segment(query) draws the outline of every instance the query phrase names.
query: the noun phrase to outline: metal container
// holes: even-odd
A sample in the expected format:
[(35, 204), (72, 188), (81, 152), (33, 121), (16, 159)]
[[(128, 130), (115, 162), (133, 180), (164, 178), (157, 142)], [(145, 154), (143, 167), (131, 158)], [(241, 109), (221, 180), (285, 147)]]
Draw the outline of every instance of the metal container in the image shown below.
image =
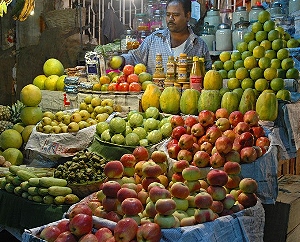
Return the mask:
[(246, 8), (247, 7), (242, 6), (238, 6), (235, 11), (234, 13), (233, 11), (232, 20), (232, 26), (234, 29), (235, 24), (240, 21), (241, 16), (245, 21), (249, 21), (249, 14)]
[(217, 26), (222, 23), (221, 22), (220, 11), (217, 9), (215, 9), (213, 8), (208, 11), (207, 12), (205, 17), (204, 20), (205, 24), (206, 22), (210, 25), (214, 26), (215, 30), (217, 30)]
[(223, 23), (219, 25), (217, 30), (216, 33), (216, 51), (231, 51), (232, 49), (232, 34), (231, 27), (229, 24)]

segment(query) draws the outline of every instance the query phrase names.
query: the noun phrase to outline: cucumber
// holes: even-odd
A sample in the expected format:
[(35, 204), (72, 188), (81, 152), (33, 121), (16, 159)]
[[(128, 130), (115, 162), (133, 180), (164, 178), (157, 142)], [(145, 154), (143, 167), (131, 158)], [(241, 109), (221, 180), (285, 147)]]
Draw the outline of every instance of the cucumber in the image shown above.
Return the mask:
[(39, 195), (38, 192), (38, 187), (29, 187), (27, 191), (30, 195), (34, 196)]
[(15, 186), (11, 183), (7, 183), (5, 186), (5, 190), (10, 193), (14, 193), (14, 190)]
[(50, 195), (47, 195), (43, 197), (43, 202), (46, 204), (53, 204), (54, 202), (54, 197)]
[(72, 189), (69, 187), (53, 186), (52, 186), (48, 188), (48, 193), (53, 196), (67, 196), (65, 195), (70, 194), (72, 193)]
[(19, 178), (21, 177), (15, 176), (13, 180), (11, 181), (13, 185), (14, 184), (15, 186), (19, 186), (23, 181)]
[(28, 181), (29, 185), (32, 186), (39, 186), (39, 182), (40, 178), (38, 178), (32, 177), (34, 178), (29, 178)]
[(41, 177), (40, 180), (40, 186), (47, 187), (47, 188), (52, 186), (56, 186), (65, 187), (67, 185), (67, 181), (64, 179), (52, 177)]
[(65, 197), (63, 196), (56, 196), (54, 199), (54, 204), (59, 205), (60, 205), (64, 204), (65, 200)]
[(25, 191), (26, 192), (23, 192), (21, 196), (22, 196), (22, 198), (28, 199), (28, 197), (30, 194), (29, 193)]
[(11, 165), (9, 168), (9, 170), (12, 174), (17, 175), (17, 171), (23, 169), (19, 166), (15, 165)]
[(5, 189), (5, 185), (7, 184), (6, 179), (5, 177), (1, 177), (0, 180), (0, 189)]
[(34, 173), (27, 170), (21, 169), (17, 171), (17, 175), (24, 181), (28, 181), (29, 179), (33, 177), (37, 177)]
[(7, 183), (11, 183), (16, 176), (14, 174), (10, 173), (9, 173), (5, 175), (6, 181)]
[(19, 196), (21, 196), (23, 192), (22, 188), (20, 186), (16, 186), (14, 189), (14, 193)]
[(42, 196), (44, 196), (48, 195), (48, 188), (39, 187), (38, 190), (38, 194)]
[(34, 195), (36, 196), (32, 196), (32, 200), (35, 202), (42, 203), (43, 201), (43, 197), (39, 195)]
[(28, 191), (28, 189), (30, 186), (28, 181), (23, 181), (20, 185), (23, 191)]

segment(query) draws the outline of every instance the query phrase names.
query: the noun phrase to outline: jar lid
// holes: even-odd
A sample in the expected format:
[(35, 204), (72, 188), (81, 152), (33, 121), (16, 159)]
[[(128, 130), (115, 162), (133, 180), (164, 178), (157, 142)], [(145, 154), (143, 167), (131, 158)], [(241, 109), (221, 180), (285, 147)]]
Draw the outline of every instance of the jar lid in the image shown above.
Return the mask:
[(241, 17), (240, 16), (240, 21), (239, 21), (234, 24), (236, 28), (241, 27), (248, 27), (250, 24), (250, 22), (243, 19), (245, 18)]
[(209, 25), (209, 23), (207, 22), (205, 22), (203, 28), (202, 34), (213, 34), (215, 26), (213, 25)]
[(238, 6), (235, 11), (238, 12), (242, 11), (246, 11), (246, 7), (242, 6)]
[(219, 15), (219, 10), (214, 8), (212, 8), (208, 11), (207, 11), (206, 15), (207, 13), (207, 16), (215, 16)]
[(199, 60), (199, 57), (197, 56), (193, 56), (192, 61), (193, 59), (193, 63), (194, 62)]
[(218, 29), (230, 29), (230, 25), (226, 23), (222, 23), (218, 25)]
[(255, 5), (251, 7), (251, 9), (258, 10), (259, 10), (263, 9), (263, 6), (259, 5)]

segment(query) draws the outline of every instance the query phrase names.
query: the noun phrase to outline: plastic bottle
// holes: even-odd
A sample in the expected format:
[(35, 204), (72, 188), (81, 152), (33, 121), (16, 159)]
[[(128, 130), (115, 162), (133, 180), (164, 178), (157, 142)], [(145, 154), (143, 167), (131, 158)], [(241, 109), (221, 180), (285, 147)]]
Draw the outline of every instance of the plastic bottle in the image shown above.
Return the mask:
[(194, 56), (193, 59), (193, 63), (190, 75), (190, 87), (191, 89), (195, 89), (199, 91), (203, 90), (202, 89), (204, 74), (204, 58), (199, 58), (198, 56)]

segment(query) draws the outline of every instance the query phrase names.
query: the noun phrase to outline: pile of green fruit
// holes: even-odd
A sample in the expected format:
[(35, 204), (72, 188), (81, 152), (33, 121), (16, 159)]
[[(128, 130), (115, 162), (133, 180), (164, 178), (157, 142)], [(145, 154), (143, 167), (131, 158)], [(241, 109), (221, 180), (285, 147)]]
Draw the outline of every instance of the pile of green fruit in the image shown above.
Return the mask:
[(227, 87), (225, 87), (223, 91), (225, 92), (229, 90), (240, 89), (244, 90), (248, 88), (253, 88), (257, 94), (257, 95), (266, 90), (275, 93), (278, 99), (286, 100), (290, 100), (290, 95), (289, 91), (285, 89), (284, 79), (299, 79), (299, 71), (293, 66), (295, 65), (294, 61), (290, 56), (289, 50), (286, 48), (298, 47), (300, 44), (297, 40), (292, 38), (282, 27), (276, 26), (274, 21), (270, 19), (270, 13), (267, 11), (261, 11), (258, 16), (258, 21), (253, 23), (250, 31), (244, 34), (243, 41), (238, 43), (235, 51), (231, 53), (227, 51), (223, 51), (220, 55), (218, 60), (214, 62), (214, 68), (219, 71), (223, 78), (228, 78)]
[(120, 117), (116, 116), (112, 118), (109, 122), (99, 122), (96, 126), (96, 133), (100, 138), (103, 141), (119, 145), (133, 146), (146, 146), (155, 144), (159, 143), (162, 139), (170, 137), (172, 130), (170, 122), (170, 117), (161, 117), (161, 115), (158, 108), (154, 107), (149, 107), (143, 112), (134, 111), (130, 111), (125, 118)]
[(72, 193), (72, 189), (67, 186), (67, 181), (64, 179), (59, 179), (52, 176), (54, 172), (48, 171), (48, 172), (43, 168), (38, 168), (34, 170), (24, 167), (23, 167), (13, 165), (9, 167), (9, 172), (5, 176), (0, 178), (0, 189), (3, 189), (10, 193), (13, 193), (24, 198), (35, 202), (47, 204), (52, 204), (59, 205), (66, 204), (70, 205), (76, 203), (80, 200), (78, 196)]

